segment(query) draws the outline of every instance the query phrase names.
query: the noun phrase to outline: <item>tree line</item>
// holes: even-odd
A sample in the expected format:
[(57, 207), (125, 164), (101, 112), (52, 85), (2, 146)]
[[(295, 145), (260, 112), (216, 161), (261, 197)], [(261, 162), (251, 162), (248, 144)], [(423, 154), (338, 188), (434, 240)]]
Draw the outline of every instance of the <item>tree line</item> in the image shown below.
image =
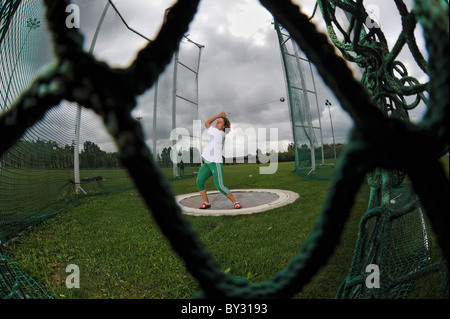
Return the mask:
[[(48, 169), (74, 169), (74, 145), (61, 145), (53, 141), (46, 141), (42, 140), (32, 141), (21, 140), (1, 157), (1, 166), (4, 168), (8, 167), (19, 168)], [(123, 167), (120, 162), (118, 152), (111, 153), (101, 150), (99, 146), (90, 141), (85, 141), (79, 156), (80, 169), (120, 168)]]
[[(20, 140), (2, 157), (0, 163), (1, 167), (29, 168), (44, 169), (73, 169), (74, 165), (74, 145), (66, 145), (62, 146), (53, 141), (42, 141), (44, 140), (30, 141)], [(82, 149), (79, 155), (80, 169), (99, 169), (122, 168), (123, 166), (120, 161), (118, 152), (108, 152), (101, 150), (99, 146), (91, 141), (85, 141)], [(198, 150), (191, 147), (189, 150), (184, 150), (177, 153), (180, 158), (189, 159), (183, 163), (187, 166), (197, 166), (200, 164), (194, 162), (194, 158), (198, 160), (200, 157)], [(162, 168), (172, 167), (171, 151), (171, 147), (165, 147), (162, 152), (157, 154), (157, 165)], [(278, 152), (278, 162), (287, 162), (295, 160), (295, 152), (294, 143), (290, 143), (286, 151), (282, 152)], [(333, 159), (335, 155), (333, 145), (324, 144), (324, 159)], [(304, 143), (297, 151), (298, 155), (303, 158), (309, 158), (311, 153), (310, 148)], [(251, 162), (258, 162), (258, 158), (254, 156), (239, 158), (234, 158), (232, 163)], [(345, 145), (343, 144), (336, 144), (336, 155), (338, 158)], [(320, 147), (315, 149), (315, 154), (316, 158), (321, 158), (322, 154), (322, 150)]]
[[(322, 150), (324, 159), (330, 159), (339, 158), (345, 147), (346, 144), (338, 143), (334, 146), (333, 144), (329, 144), (323, 143), (323, 151), (321, 146), (314, 148), (314, 153), (316, 160), (322, 158)], [(280, 152), (278, 158), (279, 162), (290, 161), (295, 161), (295, 150), (294, 143), (289, 143), (287, 152)], [(297, 153), (299, 157), (306, 160), (310, 159), (311, 155), (311, 149), (309, 145), (303, 144), (297, 149)]]
[[(165, 168), (172, 167), (171, 153), (172, 147), (165, 147), (160, 154), (157, 154), (157, 163), (159, 167)], [(323, 147), (324, 159), (334, 159), (336, 151), (336, 158), (339, 157), (345, 146), (345, 144), (336, 144), (336, 149), (335, 151), (334, 145), (328, 144), (324, 144)], [(278, 152), (278, 162), (288, 162), (295, 161), (295, 146), (293, 142), (288, 145), (287, 151)], [(186, 159), (189, 158), (189, 162), (184, 162), (185, 165), (190, 166), (200, 165), (195, 163), (192, 159), (200, 157), (198, 150), (191, 147), (189, 151), (185, 150), (178, 152), (178, 156)], [(311, 148), (304, 143), (300, 148), (297, 149), (297, 154), (302, 158), (309, 159), (311, 156)], [(232, 164), (244, 162), (245, 164), (249, 161), (258, 163), (258, 157), (254, 155), (250, 155), (243, 158), (233, 158)], [(322, 147), (316, 147), (314, 151), (316, 159), (322, 158)], [(261, 154), (260, 149), (257, 154)], [(269, 153), (265, 154), (269, 156)]]

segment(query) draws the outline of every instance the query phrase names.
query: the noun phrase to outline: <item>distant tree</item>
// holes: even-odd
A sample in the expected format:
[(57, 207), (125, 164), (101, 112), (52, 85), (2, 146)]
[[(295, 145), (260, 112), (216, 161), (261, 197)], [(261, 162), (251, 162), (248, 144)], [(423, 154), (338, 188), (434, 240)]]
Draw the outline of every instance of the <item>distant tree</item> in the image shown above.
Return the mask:
[(290, 152), (290, 151), (294, 152), (295, 150), (295, 144), (292, 142), (288, 144), (288, 146), (287, 151)]
[(170, 155), (171, 151), (171, 147), (168, 147), (163, 149), (161, 155), (161, 167), (165, 167), (166, 168), (171, 166), (171, 159)]

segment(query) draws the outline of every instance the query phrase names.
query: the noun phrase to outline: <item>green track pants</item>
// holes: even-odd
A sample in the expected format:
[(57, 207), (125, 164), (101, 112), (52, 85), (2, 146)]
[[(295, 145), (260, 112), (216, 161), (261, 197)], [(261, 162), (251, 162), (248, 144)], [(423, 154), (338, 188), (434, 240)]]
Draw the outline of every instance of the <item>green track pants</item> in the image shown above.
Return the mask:
[(205, 190), (205, 183), (207, 179), (213, 176), (214, 182), (216, 189), (226, 196), (230, 192), (228, 188), (224, 186), (223, 179), (223, 163), (217, 163), (209, 162), (205, 161), (205, 162), (201, 167), (197, 176), (196, 183), (199, 191)]

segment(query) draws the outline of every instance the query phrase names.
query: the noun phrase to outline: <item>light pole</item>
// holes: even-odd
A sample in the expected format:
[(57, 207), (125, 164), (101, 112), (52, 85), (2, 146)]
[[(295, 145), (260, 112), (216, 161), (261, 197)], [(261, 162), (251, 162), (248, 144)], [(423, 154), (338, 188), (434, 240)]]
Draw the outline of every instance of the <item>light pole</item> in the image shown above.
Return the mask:
[(326, 100), (325, 105), (328, 107), (330, 120), (332, 134), (334, 150), (334, 157), (336, 161), (336, 145), (335, 141), (333, 125), (332, 120), (331, 112), (330, 110), (331, 102), (328, 101), (330, 100)]

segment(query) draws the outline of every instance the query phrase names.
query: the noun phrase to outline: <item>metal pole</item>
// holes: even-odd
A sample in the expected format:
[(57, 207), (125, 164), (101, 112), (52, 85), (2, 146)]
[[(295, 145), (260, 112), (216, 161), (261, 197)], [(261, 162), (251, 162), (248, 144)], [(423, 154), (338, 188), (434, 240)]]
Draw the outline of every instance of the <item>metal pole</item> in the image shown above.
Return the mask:
[(334, 157), (336, 161), (336, 145), (335, 141), (334, 132), (333, 126), (331, 113), (330, 108), (330, 107), (332, 104), (327, 99), (325, 103), (325, 104), (328, 108), (329, 111), (330, 121), (332, 133), (333, 142), (334, 150)]
[(79, 143), (81, 112), (81, 106), (77, 105), (76, 125), (75, 126), (75, 135), (74, 156), (74, 176), (75, 188), (75, 192), (77, 195), (80, 191), (80, 190), (86, 194), (86, 192), (81, 188), (80, 183), (80, 174), (79, 169), (80, 171), (79, 158)]
[[(202, 49), (204, 46), (197, 45), (199, 49), (199, 53), (198, 58), (197, 67), (195, 80), (196, 84), (196, 120), (200, 121), (199, 110), (199, 87), (198, 80), (199, 74), (200, 64)], [(200, 129), (198, 133), (200, 135), (196, 136), (193, 136), (193, 138), (194, 139), (198, 139), (196, 143), (193, 139), (193, 141), (193, 153), (196, 145), (197, 146), (200, 158), (197, 160), (201, 163), (202, 163), (202, 159), (200, 154), (202, 153), (201, 136), (201, 131)], [(192, 162), (191, 164), (195, 163), (196, 161), (194, 158), (194, 153), (193, 155)], [(195, 135), (194, 132), (194, 127), (193, 130), (193, 135)]]
[[(80, 185), (79, 162), (79, 135), (80, 131), (81, 113), (81, 109), (82, 109), (81, 105), (77, 104), (76, 126), (75, 127), (75, 136), (74, 159), (74, 172), (75, 188), (75, 192), (78, 194), (81, 189), (86, 195), (86, 192), (82, 189)], [(100, 28), (102, 24), (107, 11), (110, 5), (110, 2), (107, 2), (105, 6), (104, 10), (98, 24), (92, 41), (89, 50), (89, 54), (92, 54), (94, 49)]]
[[(179, 57), (179, 53), (177, 50), (175, 53), (174, 65), (173, 86), (172, 107), (172, 130), (176, 129), (176, 101), (177, 95), (176, 97), (177, 87), (177, 72)], [(177, 176), (177, 159), (178, 155), (174, 148), (175, 148), (175, 144), (176, 142), (174, 139), (172, 142), (172, 154), (174, 154), (175, 158), (172, 158), (173, 170), (173, 177), (176, 178)]]
[(153, 150), (154, 160), (156, 164), (157, 162), (157, 151), (156, 147), (157, 141), (156, 131), (157, 119), (157, 103), (158, 85), (159, 79), (157, 79), (155, 85), (154, 98), (153, 117)]

